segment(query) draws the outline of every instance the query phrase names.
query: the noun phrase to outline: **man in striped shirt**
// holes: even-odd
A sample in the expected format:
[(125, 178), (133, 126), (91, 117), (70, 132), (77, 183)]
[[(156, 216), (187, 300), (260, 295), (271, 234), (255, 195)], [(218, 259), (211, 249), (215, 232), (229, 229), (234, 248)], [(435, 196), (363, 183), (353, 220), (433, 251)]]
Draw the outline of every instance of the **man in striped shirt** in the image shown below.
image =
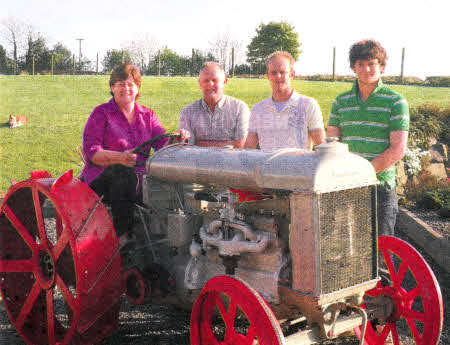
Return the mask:
[(350, 66), (355, 73), (357, 78), (351, 90), (339, 95), (333, 103), (327, 130), (327, 137), (339, 137), (341, 141), (349, 145), (349, 150), (371, 161), (380, 183), (377, 189), (378, 211), (378, 232), (380, 236), (386, 235), (393, 236), (398, 206), (395, 188), (396, 182), (395, 164), (403, 158), (406, 149), (409, 126), (409, 114), (408, 105), (403, 96), (384, 85), (381, 79), (381, 75), (384, 71), (387, 58), (385, 49), (377, 42), (372, 40), (364, 40), (354, 44), (351, 48), (349, 56)]

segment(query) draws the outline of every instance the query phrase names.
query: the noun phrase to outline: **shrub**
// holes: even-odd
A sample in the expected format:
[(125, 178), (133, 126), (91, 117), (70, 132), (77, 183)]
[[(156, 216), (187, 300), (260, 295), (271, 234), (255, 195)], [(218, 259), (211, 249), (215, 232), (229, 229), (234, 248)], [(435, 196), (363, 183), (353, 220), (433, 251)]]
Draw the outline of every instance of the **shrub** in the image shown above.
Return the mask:
[(450, 208), (450, 184), (444, 179), (440, 179), (427, 173), (421, 173), (415, 181), (408, 180), (404, 187), (406, 200), (409, 206), (428, 209), (435, 209)]
[(429, 76), (431, 77), (427, 77), (426, 80), (427, 85), (435, 87), (450, 87), (450, 77), (448, 76)]
[(426, 103), (410, 109), (410, 132), (409, 134), (411, 141), (415, 143), (414, 145), (424, 150), (429, 150), (430, 146), (430, 139), (435, 138), (442, 142), (449, 142), (450, 136), (450, 107), (443, 108), (431, 103)]
[(427, 191), (416, 201), (416, 205), (420, 208), (435, 210), (437, 210), (443, 207), (446, 203), (446, 199), (449, 199), (449, 193), (442, 189), (436, 189), (438, 190), (433, 190)]

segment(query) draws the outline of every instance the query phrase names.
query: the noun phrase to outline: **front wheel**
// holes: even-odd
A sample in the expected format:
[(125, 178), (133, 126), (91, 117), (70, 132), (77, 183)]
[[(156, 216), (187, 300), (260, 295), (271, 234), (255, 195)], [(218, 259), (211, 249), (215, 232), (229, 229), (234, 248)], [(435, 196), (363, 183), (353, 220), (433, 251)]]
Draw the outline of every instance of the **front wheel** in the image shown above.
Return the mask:
[(191, 333), (191, 345), (205, 344), (214, 345), (284, 345), (284, 338), (277, 319), (273, 314), (270, 308), (261, 296), (247, 284), (241, 280), (230, 276), (217, 276), (206, 283), (194, 304), (192, 312), (190, 325)]
[[(414, 340), (417, 345), (436, 345), (439, 341), (443, 325), (443, 302), (441, 292), (436, 277), (422, 256), (409, 244), (397, 238), (388, 236), (383, 236), (378, 239), (378, 247), (388, 268), (391, 281), (391, 286), (383, 286), (380, 281), (375, 288), (366, 292), (367, 298), (382, 296), (390, 297), (394, 304), (394, 312), (383, 322), (376, 324), (376, 321), (368, 324), (367, 330), (364, 339), (364, 345), (382, 345), (388, 340), (392, 340), (394, 345), (399, 345), (408, 338)], [(356, 328), (355, 332), (359, 339), (361, 335), (361, 328)]]

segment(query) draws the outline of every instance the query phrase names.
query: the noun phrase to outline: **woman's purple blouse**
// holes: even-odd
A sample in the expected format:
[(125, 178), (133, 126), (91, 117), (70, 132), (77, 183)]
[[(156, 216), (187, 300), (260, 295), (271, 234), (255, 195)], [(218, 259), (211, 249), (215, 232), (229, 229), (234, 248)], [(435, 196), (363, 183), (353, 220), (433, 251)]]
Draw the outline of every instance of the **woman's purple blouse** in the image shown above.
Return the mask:
[[(101, 150), (117, 151), (121, 152), (133, 149), (142, 143), (154, 137), (165, 134), (165, 130), (154, 112), (150, 109), (136, 103), (134, 119), (130, 125), (125, 115), (118, 108), (113, 98), (109, 102), (101, 105), (95, 108), (88, 119), (84, 129), (83, 138), (83, 152), (86, 162), (80, 177), (89, 184), (104, 171), (105, 167), (94, 165), (91, 160), (95, 153)], [(162, 139), (152, 144), (152, 146), (156, 151), (166, 144), (167, 139)], [(136, 171), (141, 178), (145, 171), (145, 166), (135, 166)], [(147, 158), (138, 155), (137, 162), (145, 162)], [(148, 155), (151, 147), (145, 147), (144, 150)]]

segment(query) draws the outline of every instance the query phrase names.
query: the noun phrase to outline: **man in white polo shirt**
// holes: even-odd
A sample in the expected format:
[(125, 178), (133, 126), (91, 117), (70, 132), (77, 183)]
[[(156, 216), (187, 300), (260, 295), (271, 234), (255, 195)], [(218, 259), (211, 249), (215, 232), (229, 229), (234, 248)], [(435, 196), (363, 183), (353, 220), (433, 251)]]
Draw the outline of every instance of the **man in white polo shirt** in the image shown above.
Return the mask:
[(223, 92), (227, 81), (223, 68), (218, 64), (214, 62), (206, 62), (203, 66), (198, 80), (200, 88), (203, 94), (203, 98), (187, 106), (181, 111), (179, 121), (179, 130), (187, 130), (190, 134), (189, 143), (200, 146), (215, 146), (222, 147), (226, 145), (232, 145), (237, 148), (243, 148), (247, 134), (249, 118), (249, 108), (244, 102), (229, 96), (225, 96)]
[(250, 117), (249, 132), (245, 144), (245, 148), (257, 148), (258, 144), (261, 149), (268, 150), (274, 150), (284, 148), (299, 148), (311, 151), (311, 144), (318, 145), (325, 141), (325, 137), (322, 114), (318, 104), (313, 98), (298, 94), (292, 87), (291, 83), (295, 75), (293, 68), (295, 60), (288, 52), (278, 51), (269, 56), (266, 63), (268, 79), (272, 88), (272, 96), (256, 104), (252, 109)]

